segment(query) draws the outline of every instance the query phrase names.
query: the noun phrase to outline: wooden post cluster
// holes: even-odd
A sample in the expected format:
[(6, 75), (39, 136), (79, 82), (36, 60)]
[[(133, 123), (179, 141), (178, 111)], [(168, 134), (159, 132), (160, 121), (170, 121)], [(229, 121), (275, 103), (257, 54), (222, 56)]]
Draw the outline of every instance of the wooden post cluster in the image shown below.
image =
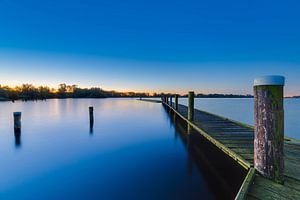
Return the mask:
[(254, 166), (263, 176), (273, 180), (278, 183), (283, 183), (284, 179), (283, 175), (284, 167), (283, 149), (284, 141), (284, 119), (283, 96), (283, 90), (285, 78), (281, 76), (266, 76), (255, 79), (254, 84), (254, 102), (255, 124), (254, 154)]
[(188, 93), (188, 119), (189, 121), (193, 121), (194, 119), (194, 93), (195, 92), (191, 91)]
[(15, 112), (13, 113), (14, 119), (14, 131), (18, 133), (22, 132), (21, 131), (21, 112)]

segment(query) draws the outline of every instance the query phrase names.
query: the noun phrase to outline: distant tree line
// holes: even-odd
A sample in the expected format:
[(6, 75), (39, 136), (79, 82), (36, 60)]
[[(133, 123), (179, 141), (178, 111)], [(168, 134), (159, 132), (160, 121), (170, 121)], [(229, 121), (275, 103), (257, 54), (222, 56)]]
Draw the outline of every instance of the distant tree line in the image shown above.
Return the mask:
[(9, 100), (13, 101), (18, 100), (25, 100), (23, 101), (32, 100), (42, 100), (54, 98), (95, 98), (118, 97), (146, 97), (150, 96), (149, 93), (124, 92), (109, 91), (105, 91), (99, 87), (85, 88), (80, 88), (76, 85), (67, 85), (64, 83), (59, 85), (58, 89), (50, 88), (46, 86), (42, 86), (36, 87), (31, 84), (23, 84), (20, 86), (13, 87), (5, 86), (0, 86), (0, 101), (5, 101)]
[[(9, 100), (13, 101), (18, 100), (25, 100), (23, 101), (32, 100), (42, 100), (54, 98), (96, 98), (119, 97), (136, 97), (140, 98), (151, 97), (159, 97), (163, 95), (173, 96), (176, 94), (170, 93), (157, 93), (151, 94), (143, 92), (124, 92), (110, 91), (106, 91), (101, 88), (97, 87), (87, 88), (80, 88), (76, 85), (68, 85), (64, 83), (58, 85), (57, 89), (46, 87), (48, 86), (42, 86), (36, 87), (31, 84), (23, 84), (20, 86), (13, 87), (5, 86), (0, 86), (0, 101), (5, 101)], [(224, 94), (202, 94), (200, 93), (195, 95), (196, 98), (251, 98), (254, 96), (247, 94), (249, 95)], [(179, 95), (182, 97), (187, 97), (187, 95)], [(300, 96), (296, 96), (293, 98), (299, 98)]]

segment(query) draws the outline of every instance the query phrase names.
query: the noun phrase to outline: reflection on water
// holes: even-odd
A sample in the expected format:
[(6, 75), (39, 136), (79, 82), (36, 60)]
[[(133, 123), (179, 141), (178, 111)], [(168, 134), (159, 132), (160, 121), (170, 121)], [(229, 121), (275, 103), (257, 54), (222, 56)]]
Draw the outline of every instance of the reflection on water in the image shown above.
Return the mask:
[(92, 136), (93, 132), (94, 121), (90, 121), (90, 133)]
[[(186, 125), (177, 117), (172, 114), (171, 118), (162, 105), (128, 99), (54, 99), (45, 101), (31, 102), (0, 102), (0, 153), (1, 157), (0, 168), (0, 199), (7, 199), (166, 199), (212, 199), (216, 198), (229, 199), (233, 196), (240, 181), (236, 176), (244, 173), (235, 166), (208, 143), (192, 131), (188, 135)], [(22, 134), (14, 132), (12, 114), (15, 110), (22, 112)], [(94, 106), (94, 119), (91, 124), (88, 112), (88, 106)]]
[(20, 147), (21, 145), (21, 131), (19, 130), (14, 130), (15, 141), (15, 145), (16, 147)]

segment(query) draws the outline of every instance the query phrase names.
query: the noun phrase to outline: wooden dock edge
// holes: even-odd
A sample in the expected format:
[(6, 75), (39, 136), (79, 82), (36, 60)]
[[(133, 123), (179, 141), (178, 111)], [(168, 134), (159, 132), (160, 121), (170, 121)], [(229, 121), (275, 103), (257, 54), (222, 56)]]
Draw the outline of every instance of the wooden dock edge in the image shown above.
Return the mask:
[(245, 200), (247, 197), (248, 192), (250, 188), (253, 183), (256, 173), (256, 169), (251, 167), (247, 174), (247, 175), (244, 180), (240, 188), (240, 189), (235, 198), (235, 200)]
[(193, 128), (209, 141), (221, 150), (227, 155), (231, 157), (232, 158), (244, 168), (247, 170), (249, 170), (252, 166), (250, 163), (245, 160), (239, 155), (234, 152), (218, 141), (212, 137), (210, 135), (190, 121), (183, 116), (172, 107), (169, 105), (163, 102), (163, 104), (173, 110), (174, 114), (175, 113), (185, 121)]

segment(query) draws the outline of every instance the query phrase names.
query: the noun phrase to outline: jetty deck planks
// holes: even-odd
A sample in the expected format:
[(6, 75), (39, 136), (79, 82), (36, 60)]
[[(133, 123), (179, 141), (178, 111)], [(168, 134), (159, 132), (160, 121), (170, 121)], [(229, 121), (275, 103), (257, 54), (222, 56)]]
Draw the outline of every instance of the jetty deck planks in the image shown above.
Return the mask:
[[(195, 109), (194, 112), (194, 119), (191, 123), (214, 139), (236, 154), (241, 157), (243, 162), (247, 164), (246, 166), (253, 166), (254, 142), (254, 129), (250, 126), (219, 116), (206, 112)], [(300, 142), (292, 139), (285, 139), (284, 147), (285, 169), (285, 181), (284, 185), (278, 184), (261, 176), (257, 173), (255, 173), (254, 177), (246, 190), (245, 199), (300, 199)], [(176, 111), (174, 103), (170, 105), (164, 103), (167, 107), (183, 117), (187, 122), (188, 114), (188, 107), (183, 105), (178, 104), (178, 108)]]

